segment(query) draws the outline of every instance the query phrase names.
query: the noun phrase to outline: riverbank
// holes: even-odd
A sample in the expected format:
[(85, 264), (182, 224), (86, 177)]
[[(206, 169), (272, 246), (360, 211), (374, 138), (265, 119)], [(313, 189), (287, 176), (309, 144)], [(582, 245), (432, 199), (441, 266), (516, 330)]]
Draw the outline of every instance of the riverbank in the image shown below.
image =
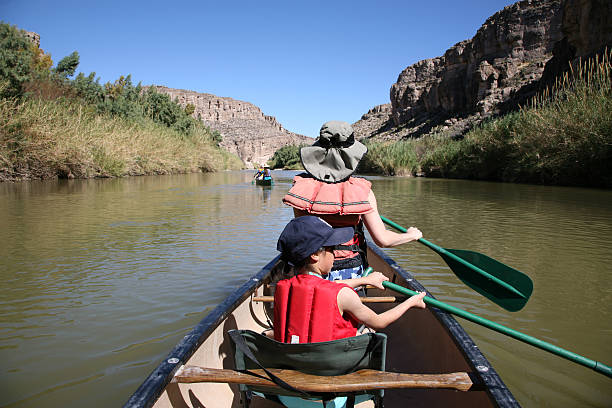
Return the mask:
[(462, 140), (454, 140), (442, 134), (392, 143), (367, 143), (369, 151), (362, 162), (360, 171), (390, 175), (423, 175), (431, 177), (458, 178), (496, 181), (612, 188), (612, 53), (608, 52), (599, 60), (592, 60), (579, 66), (574, 73), (564, 76), (551, 91), (538, 96), (532, 102), (530, 106), (488, 122), (472, 130)]
[(193, 105), (182, 107), (168, 96), (132, 83), (131, 76), (120, 76), (117, 80), (101, 85), (93, 72), (86, 76), (82, 73), (74, 76), (79, 63), (79, 55), (76, 51), (60, 60), (54, 68), (50, 55), (40, 49), (37, 37), (4, 23), (0, 23), (0, 160), (0, 182), (36, 179), (113, 177), (196, 172), (209, 172), (230, 169), (240, 169), (243, 165), (240, 159), (220, 148), (221, 136), (193, 117)]
[(95, 113), (92, 107), (62, 98), (51, 100), (30, 98), (22, 100), (10, 99), (0, 99), (0, 181), (16, 181), (36, 179), (111, 177), (198, 172), (207, 172), (242, 168), (242, 163), (238, 157), (219, 148), (209, 130), (203, 126), (197, 126), (187, 135), (150, 120), (135, 121), (116, 116)]

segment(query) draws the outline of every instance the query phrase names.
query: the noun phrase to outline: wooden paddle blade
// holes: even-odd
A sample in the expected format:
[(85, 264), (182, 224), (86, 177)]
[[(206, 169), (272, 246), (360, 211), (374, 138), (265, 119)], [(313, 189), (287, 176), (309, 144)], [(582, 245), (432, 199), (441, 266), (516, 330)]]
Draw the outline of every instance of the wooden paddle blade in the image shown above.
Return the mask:
[[(461, 372), (442, 374), (412, 374), (396, 373), (366, 369), (349, 374), (334, 376), (320, 376), (302, 373), (294, 370), (278, 369), (267, 369), (290, 385), (302, 391), (310, 393), (343, 393), (367, 390), (374, 390), (400, 388), (444, 388), (465, 391), (469, 390), (473, 384), (467, 372)], [(175, 375), (173, 382), (186, 383), (208, 382), (241, 384), (264, 387), (281, 388), (268, 379), (267, 373), (260, 369), (254, 369), (244, 372), (233, 370), (187, 366), (181, 368)]]
[[(514, 291), (510, 291), (489, 279), (484, 278), (480, 273), (453, 258), (442, 253), (440, 254), (459, 279), (461, 279), (465, 284), (495, 303), (509, 311), (514, 312), (522, 309), (529, 299), (533, 291), (533, 282), (527, 275), (498, 261), (483, 254), (469, 250), (449, 249), (445, 248), (445, 250), (506, 283), (514, 289)], [(518, 296), (516, 292), (521, 293)]]

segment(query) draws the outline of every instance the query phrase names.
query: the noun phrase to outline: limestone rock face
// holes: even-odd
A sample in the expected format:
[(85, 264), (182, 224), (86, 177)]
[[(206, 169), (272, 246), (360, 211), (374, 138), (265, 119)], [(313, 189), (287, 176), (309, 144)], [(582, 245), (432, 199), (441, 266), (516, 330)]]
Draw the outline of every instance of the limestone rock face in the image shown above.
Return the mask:
[(604, 47), (612, 45), (612, 2), (607, 0), (567, 0), (564, 4), (564, 9), (562, 29), (568, 43), (575, 48), (575, 57), (581, 57), (588, 56), (600, 51)]
[(450, 130), (460, 134), (473, 122), (494, 113), (499, 104), (508, 99), (527, 83), (538, 80), (541, 76), (546, 63), (551, 56), (554, 44), (562, 38), (561, 27), (561, 0), (524, 0), (505, 8), (489, 18), (471, 40), (462, 41), (449, 49), (443, 56), (418, 62), (403, 71), (391, 88), (390, 95), (392, 110), (390, 117), (394, 126), (405, 125), (404, 135), (418, 135), (428, 133), (433, 130)]
[(390, 110), (387, 119), (370, 111), (353, 126), (359, 130), (358, 137), (375, 137), (383, 139), (397, 139), (405, 137), (417, 137), (430, 133), (443, 132), (451, 136), (459, 136), (489, 116), (510, 110), (531, 98), (543, 83), (543, 74), (549, 81), (577, 57), (590, 55), (612, 44), (612, 2), (604, 0), (522, 0), (499, 11), (487, 20), (472, 39), (459, 42), (439, 57), (420, 61), (404, 70), (390, 89)]
[(553, 49), (553, 56), (547, 63), (541, 81), (543, 85), (551, 85), (557, 77), (569, 69), (571, 63), (575, 68), (580, 59), (587, 59), (612, 48), (612, 2), (604, 0), (565, 0), (563, 5), (562, 31), (564, 36), (562, 40), (556, 43)]
[(208, 127), (221, 133), (223, 141), (220, 145), (229, 151), (238, 155), (247, 167), (252, 167), (254, 163), (263, 164), (271, 158), (276, 150), (286, 145), (312, 144), (313, 139), (287, 130), (272, 116), (264, 115), (260, 108), (248, 102), (237, 100), (227, 97), (220, 97), (215, 95), (185, 90), (168, 88), (163, 86), (154, 86), (158, 92), (167, 94), (182, 106), (192, 104), (195, 108), (193, 117), (202, 120)]
[(22, 31), (27, 39), (38, 47), (40, 47), (40, 36), (38, 33), (34, 32), (26, 31), (27, 30), (22, 30)]
[(354, 130), (355, 136), (358, 139), (365, 137), (375, 136), (391, 128), (390, 118), (391, 110), (391, 103), (378, 105), (369, 110), (366, 114), (362, 115), (361, 119), (352, 125)]

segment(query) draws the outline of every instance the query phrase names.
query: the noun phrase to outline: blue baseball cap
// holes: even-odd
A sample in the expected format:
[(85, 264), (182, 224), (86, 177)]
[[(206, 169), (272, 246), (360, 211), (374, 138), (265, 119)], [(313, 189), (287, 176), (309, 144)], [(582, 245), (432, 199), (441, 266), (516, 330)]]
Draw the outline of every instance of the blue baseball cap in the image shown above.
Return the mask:
[(315, 216), (302, 216), (293, 219), (286, 225), (278, 240), (277, 246), (277, 250), (281, 252), (281, 258), (293, 264), (296, 264), (302, 261), (322, 247), (326, 247), (338, 245), (349, 241), (354, 235), (353, 227), (334, 228), (329, 224), (320, 218)]

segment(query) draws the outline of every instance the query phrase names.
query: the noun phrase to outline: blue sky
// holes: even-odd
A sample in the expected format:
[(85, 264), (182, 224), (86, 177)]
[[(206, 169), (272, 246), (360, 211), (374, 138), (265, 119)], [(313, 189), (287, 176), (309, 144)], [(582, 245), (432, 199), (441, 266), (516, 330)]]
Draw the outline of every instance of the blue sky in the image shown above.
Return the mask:
[(402, 70), (420, 60), (440, 56), (455, 43), (472, 37), (489, 16), (515, 2), (506, 0), (426, 1), (238, 1), (80, 1), (0, 0), (0, 20), (41, 35), (41, 48), (51, 55), (54, 63), (75, 50), (80, 54), (79, 72), (96, 72), (102, 83), (115, 80), (121, 75), (131, 74), (134, 81), (202, 92), (247, 101), (257, 105), (265, 114), (274, 116), (288, 130), (315, 138), (322, 123), (332, 120), (356, 121), (373, 106), (389, 102), (389, 90)]

